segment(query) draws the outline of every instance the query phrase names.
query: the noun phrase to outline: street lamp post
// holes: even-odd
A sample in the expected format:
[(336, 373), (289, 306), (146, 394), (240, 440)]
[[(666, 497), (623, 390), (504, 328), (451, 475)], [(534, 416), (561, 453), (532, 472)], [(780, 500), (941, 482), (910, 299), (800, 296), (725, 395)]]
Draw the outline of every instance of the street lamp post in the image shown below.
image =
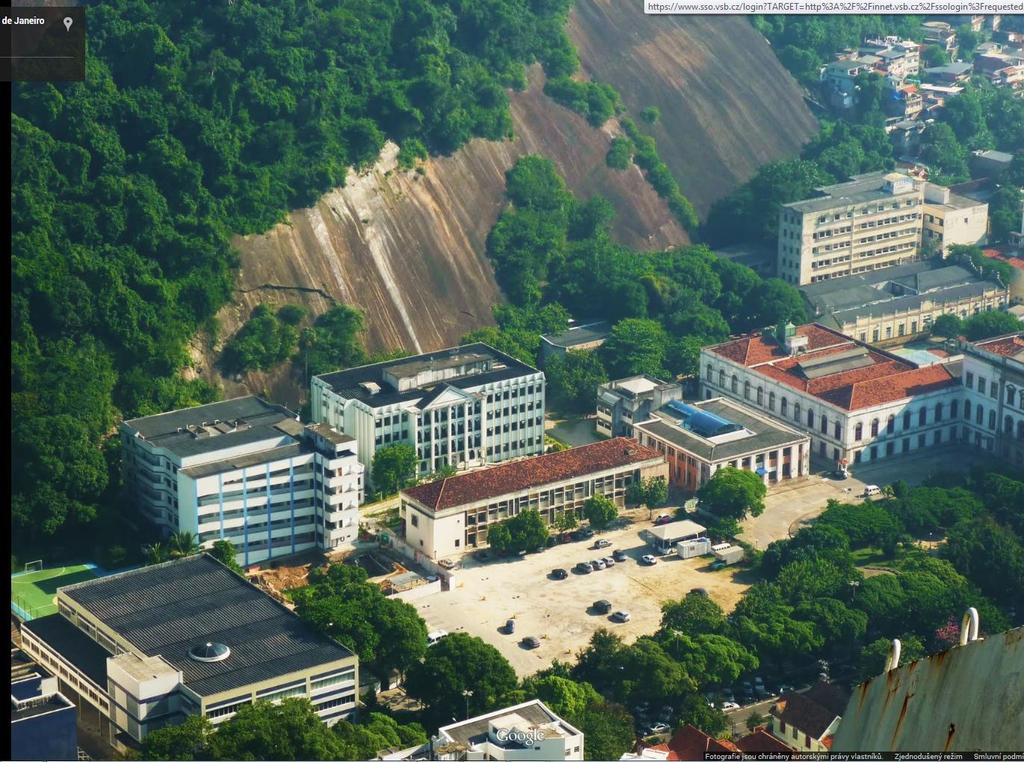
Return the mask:
[(471, 690), (465, 689), (461, 692), (465, 699), (465, 719), (468, 719), (469, 711), (468, 707), (469, 697), (473, 695), (473, 691)]

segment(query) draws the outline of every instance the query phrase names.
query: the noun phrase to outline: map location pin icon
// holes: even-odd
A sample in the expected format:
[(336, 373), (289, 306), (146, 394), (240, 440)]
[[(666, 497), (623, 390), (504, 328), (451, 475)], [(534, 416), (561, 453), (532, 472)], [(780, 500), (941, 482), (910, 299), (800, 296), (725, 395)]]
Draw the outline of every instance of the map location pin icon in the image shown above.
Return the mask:
[(73, 23), (73, 18), (69, 17), (64, 17), (63, 22), (65, 26), (67, 31), (70, 31), (70, 29)]

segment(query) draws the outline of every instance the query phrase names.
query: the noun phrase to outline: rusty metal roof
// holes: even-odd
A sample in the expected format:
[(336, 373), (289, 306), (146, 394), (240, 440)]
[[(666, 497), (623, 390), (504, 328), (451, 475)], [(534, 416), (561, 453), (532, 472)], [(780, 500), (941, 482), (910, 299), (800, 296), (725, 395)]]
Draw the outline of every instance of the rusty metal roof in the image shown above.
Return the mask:
[(911, 662), (865, 682), (854, 690), (834, 740), (832, 751), (956, 751), (1007, 750), (1024, 749), (1024, 724), (1018, 720), (1024, 715), (1024, 626)]

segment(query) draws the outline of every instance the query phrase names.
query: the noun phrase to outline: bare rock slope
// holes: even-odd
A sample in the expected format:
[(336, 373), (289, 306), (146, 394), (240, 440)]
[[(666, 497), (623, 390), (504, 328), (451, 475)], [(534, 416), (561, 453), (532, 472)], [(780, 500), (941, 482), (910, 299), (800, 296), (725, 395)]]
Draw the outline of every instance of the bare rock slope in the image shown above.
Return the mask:
[[(614, 236), (621, 242), (639, 249), (659, 249), (687, 242), (687, 236), (636, 168), (620, 172), (607, 169), (604, 159), (616, 123), (597, 129), (542, 94), (542, 73), (534, 66), (527, 91), (511, 94), (515, 140), (502, 142), (475, 140), (451, 156), (430, 159), (423, 174), (396, 169), (394, 145), (386, 149), (376, 167), (323, 196), (313, 208), (298, 210), (268, 233), (236, 238), (241, 264), (236, 300), (219, 314), (222, 337), (233, 334), (257, 304), (301, 303), (317, 315), (336, 302), (355, 305), (367, 315), (367, 347), (372, 351), (400, 348), (423, 351), (454, 344), (463, 333), (492, 322), (491, 307), (502, 299), (484, 250), (487, 235), (504, 203), (504, 173), (524, 153), (541, 153), (553, 160), (576, 195), (586, 198), (598, 192), (611, 200), (618, 213)], [(658, 105), (663, 117), (653, 129), (661, 153), (700, 212), (752, 174), (760, 163), (795, 153), (815, 127), (795, 83), (774, 58), (766, 42), (741, 18), (646, 17), (636, 3), (617, 0), (579, 0), (569, 30), (579, 49), (585, 73), (616, 86), (634, 114), (647, 105)], [(239, 383), (222, 379), (226, 393), (275, 390), (283, 401), (296, 395), (281, 393), (293, 383), (283, 369), (273, 374), (252, 374)], [(213, 353), (205, 351), (198, 364), (206, 378), (214, 378)]]

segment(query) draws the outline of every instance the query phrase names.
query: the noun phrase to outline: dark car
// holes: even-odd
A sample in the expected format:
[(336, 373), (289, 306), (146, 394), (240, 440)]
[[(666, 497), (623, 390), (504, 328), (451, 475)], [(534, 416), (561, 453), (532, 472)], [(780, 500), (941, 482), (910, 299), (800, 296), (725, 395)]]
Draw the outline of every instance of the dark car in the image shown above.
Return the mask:
[(624, 550), (618, 549), (613, 552), (612, 557), (615, 561), (620, 562), (627, 560), (627, 556)]
[(593, 570), (589, 562), (579, 562), (574, 568), (575, 571), (580, 574), (590, 574)]
[(662, 514), (657, 517), (654, 522), (654, 525), (658, 525), (658, 526), (673, 522), (673, 516), (668, 514)]
[(483, 549), (473, 552), (473, 558), (478, 561), (483, 562), (488, 561), (491, 557), (490, 551)]
[(541, 644), (539, 639), (535, 637), (529, 636), (524, 638), (519, 642), (523, 648), (530, 649), (534, 649), (539, 648)]
[(515, 631), (515, 619), (507, 619), (504, 629), (506, 634), (513, 634)]
[(690, 592), (694, 594), (699, 595), (704, 597), (708, 597), (708, 593), (705, 588), (700, 587), (696, 587), (698, 588), (693, 588)]
[(585, 527), (578, 530), (574, 533), (574, 536), (577, 541), (584, 540), (588, 539), (594, 536), (594, 531), (588, 527)]
[(610, 602), (604, 599), (596, 601), (592, 604), (592, 607), (597, 613), (601, 614), (605, 614), (609, 613), (612, 607)]
[(552, 571), (550, 575), (552, 579), (563, 580), (567, 578), (568, 574), (566, 570), (561, 568), (557, 568)]

